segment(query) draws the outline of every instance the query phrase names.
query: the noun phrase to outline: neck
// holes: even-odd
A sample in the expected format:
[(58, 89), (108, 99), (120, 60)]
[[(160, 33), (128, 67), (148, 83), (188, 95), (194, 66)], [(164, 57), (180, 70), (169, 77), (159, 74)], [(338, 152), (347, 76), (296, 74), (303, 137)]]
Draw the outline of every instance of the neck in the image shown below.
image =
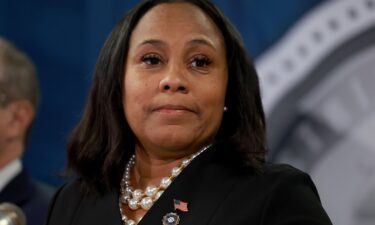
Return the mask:
[(150, 185), (159, 186), (160, 180), (164, 177), (169, 177), (171, 174), (171, 170), (175, 167), (180, 166), (183, 159), (185, 159), (189, 155), (177, 156), (179, 157), (162, 158), (155, 156), (140, 148), (136, 148), (136, 162), (134, 168), (131, 173), (132, 174), (131, 178), (131, 183), (136, 187), (142, 189)]
[(133, 185), (133, 187), (142, 189), (150, 185), (158, 186), (162, 178), (171, 176), (171, 172), (173, 168), (181, 166), (183, 160), (199, 154), (203, 151), (207, 149), (211, 145), (208, 145), (200, 149), (193, 151), (186, 151), (185, 150), (186, 154), (175, 155), (171, 157), (159, 157), (156, 155), (151, 154), (143, 148), (137, 145), (135, 152), (136, 160), (134, 168), (131, 172), (131, 179), (130, 181)]
[(16, 142), (11, 142), (13, 143), (8, 143), (0, 148), (0, 169), (7, 165), (9, 163), (16, 159), (21, 157), (23, 150), (24, 147), (22, 143)]

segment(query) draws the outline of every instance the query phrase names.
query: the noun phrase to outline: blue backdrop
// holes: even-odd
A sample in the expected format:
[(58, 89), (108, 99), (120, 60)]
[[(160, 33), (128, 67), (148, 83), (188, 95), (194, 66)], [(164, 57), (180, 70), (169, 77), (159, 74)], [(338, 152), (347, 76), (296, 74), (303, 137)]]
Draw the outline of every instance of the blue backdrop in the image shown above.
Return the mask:
[[(57, 175), (65, 167), (65, 147), (70, 132), (78, 120), (82, 111), (89, 88), (92, 71), (99, 51), (109, 31), (128, 9), (135, 5), (139, 1), (131, 0), (113, 0), (109, 1), (95, 0), (0, 0), (0, 35), (8, 39), (29, 55), (37, 65), (42, 94), (42, 101), (34, 128), (31, 142), (24, 157), (25, 167), (36, 177), (55, 185), (59, 185), (62, 181)], [(285, 1), (275, 0), (215, 0), (218, 6), (226, 13), (242, 34), (249, 51), (254, 58), (258, 56), (282, 36), (294, 22), (300, 18), (304, 13), (324, 0), (289, 0)]]

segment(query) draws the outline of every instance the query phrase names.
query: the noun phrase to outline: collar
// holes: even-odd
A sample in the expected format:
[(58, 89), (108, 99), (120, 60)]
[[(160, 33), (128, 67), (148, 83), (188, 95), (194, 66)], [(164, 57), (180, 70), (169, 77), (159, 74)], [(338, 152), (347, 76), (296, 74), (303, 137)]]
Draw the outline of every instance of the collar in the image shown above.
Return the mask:
[(14, 177), (21, 172), (22, 168), (22, 164), (20, 159), (16, 159), (11, 162), (4, 167), (0, 169), (0, 193), (4, 188)]

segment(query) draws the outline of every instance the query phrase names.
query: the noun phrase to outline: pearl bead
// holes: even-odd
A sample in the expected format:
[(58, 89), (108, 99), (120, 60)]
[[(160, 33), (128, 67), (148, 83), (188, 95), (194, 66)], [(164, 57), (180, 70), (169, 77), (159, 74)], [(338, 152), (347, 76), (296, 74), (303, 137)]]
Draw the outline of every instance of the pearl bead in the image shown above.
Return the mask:
[(126, 225), (136, 225), (135, 221), (131, 220), (127, 220), (126, 223)]
[(190, 163), (190, 159), (184, 159), (182, 162), (182, 166), (185, 167)]
[(172, 175), (175, 177), (177, 177), (182, 170), (181, 167), (174, 167), (172, 170)]
[(148, 197), (152, 197), (157, 193), (158, 189), (156, 186), (152, 185), (146, 187), (145, 193)]
[(165, 189), (171, 184), (171, 179), (169, 177), (165, 177), (161, 179), (160, 186)]
[(157, 200), (159, 197), (160, 199), (160, 197), (163, 193), (165, 191), (160, 190), (162, 191), (158, 191), (155, 196), (155, 200)]
[(128, 198), (129, 197), (125, 195), (121, 195), (121, 202), (125, 204), (127, 202)]
[(134, 190), (132, 194), (133, 198), (139, 200), (143, 195), (143, 194), (142, 190), (138, 189), (137, 189), (135, 190)]
[(139, 208), (138, 202), (139, 201), (135, 199), (131, 199), (128, 201), (128, 205), (130, 209), (135, 210)]
[(151, 198), (150, 197), (146, 197), (142, 199), (140, 203), (140, 204), (142, 208), (142, 209), (146, 210), (150, 209), (153, 204), (153, 202)]

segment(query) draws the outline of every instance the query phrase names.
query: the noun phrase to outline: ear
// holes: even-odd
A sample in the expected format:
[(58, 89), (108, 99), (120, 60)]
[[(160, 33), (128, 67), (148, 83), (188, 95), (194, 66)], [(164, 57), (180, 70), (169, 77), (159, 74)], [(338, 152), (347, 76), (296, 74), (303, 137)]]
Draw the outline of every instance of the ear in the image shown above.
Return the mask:
[(31, 124), (33, 120), (35, 115), (35, 111), (33, 106), (30, 101), (26, 100), (17, 100), (9, 104), (8, 106), (11, 114), (10, 119), (8, 125), (8, 134), (10, 137), (17, 138), (23, 138), (28, 128)]

